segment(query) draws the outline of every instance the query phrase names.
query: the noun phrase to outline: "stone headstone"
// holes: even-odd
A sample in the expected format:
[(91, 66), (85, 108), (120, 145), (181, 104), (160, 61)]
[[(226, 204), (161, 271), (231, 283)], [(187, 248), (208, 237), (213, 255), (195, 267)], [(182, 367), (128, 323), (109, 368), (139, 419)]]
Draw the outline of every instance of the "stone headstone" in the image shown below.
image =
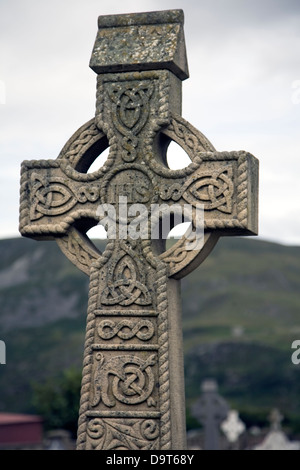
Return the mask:
[(257, 445), (253, 450), (300, 450), (300, 442), (296, 441), (290, 441), (286, 435), (281, 428), (281, 424), (283, 417), (277, 408), (272, 411), (270, 416), (271, 428), (261, 444)]
[(224, 399), (218, 393), (218, 387), (216, 382), (212, 379), (208, 379), (203, 382), (201, 387), (202, 391), (202, 395), (192, 407), (192, 415), (196, 418), (204, 425), (204, 450), (220, 450), (220, 426), (227, 416), (229, 409), (228, 405)]
[(244, 423), (241, 420), (237, 411), (235, 410), (230, 410), (228, 413), (227, 417), (221, 424), (221, 429), (224, 433), (227, 439), (230, 443), (234, 443), (238, 441), (240, 435), (244, 432), (246, 428)]
[[(181, 117), (181, 82), (188, 77), (188, 72), (183, 29), (183, 12), (179, 10), (99, 17), (99, 29), (89, 66), (98, 74), (96, 115), (70, 138), (56, 160), (36, 160), (23, 162), (21, 180), (20, 229), (22, 235), (39, 239), (54, 239), (68, 258), (90, 277), (90, 283), (77, 448), (102, 450), (125, 449), (181, 449), (185, 447), (185, 411), (180, 294), (180, 279), (194, 269), (205, 259), (221, 235), (252, 235), (257, 233), (257, 209), (258, 163), (255, 157), (245, 151), (231, 152), (217, 152), (207, 138)], [(187, 206), (192, 225), (188, 232), (165, 252), (161, 228), (170, 205), (175, 216)], [(166, 150), (172, 140), (185, 150), (191, 159), (190, 165), (180, 170), (171, 170), (166, 163)], [(98, 222), (108, 228), (108, 242), (104, 252), (100, 254), (85, 233)], [(95, 172), (87, 172), (93, 162), (108, 146), (109, 155), (103, 166)], [(201, 207), (203, 212), (202, 229), (205, 233), (198, 237), (197, 226), (197, 210)]]

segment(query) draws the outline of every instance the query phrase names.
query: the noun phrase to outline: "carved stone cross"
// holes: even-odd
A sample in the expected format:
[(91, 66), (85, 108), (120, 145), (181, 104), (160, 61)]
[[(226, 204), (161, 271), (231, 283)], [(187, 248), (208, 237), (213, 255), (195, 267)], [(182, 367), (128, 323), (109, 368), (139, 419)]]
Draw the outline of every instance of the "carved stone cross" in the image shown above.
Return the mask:
[(202, 395), (193, 406), (192, 411), (193, 416), (197, 418), (204, 426), (204, 450), (220, 450), (220, 444), (219, 440), (220, 436), (219, 429), (222, 422), (227, 417), (229, 408), (224, 398), (218, 394), (218, 387), (216, 382), (211, 379), (206, 379), (201, 386), (203, 394)]
[(221, 429), (226, 436), (227, 439), (229, 443), (233, 444), (237, 442), (239, 438), (240, 435), (244, 432), (246, 428), (245, 425), (239, 417), (239, 414), (237, 410), (229, 410), (227, 417), (221, 424)]
[[(179, 10), (99, 17), (99, 29), (89, 66), (98, 74), (96, 116), (80, 128), (68, 141), (56, 160), (27, 161), (22, 164), (21, 179), (20, 232), (25, 236), (37, 239), (55, 239), (66, 256), (90, 277), (88, 309), (77, 448), (102, 450), (131, 449), (181, 449), (185, 447), (185, 418), (182, 341), (180, 301), (180, 278), (189, 273), (205, 259), (221, 235), (252, 235), (257, 233), (257, 196), (258, 162), (247, 152), (217, 152), (205, 137), (181, 117), (181, 81), (188, 77), (188, 72), (183, 29), (183, 12)], [(204, 210), (204, 238), (202, 244), (189, 248), (190, 239), (186, 234), (168, 250), (163, 252), (163, 243), (148, 236), (123, 236), (133, 218), (130, 209), (134, 203), (147, 209), (142, 218), (148, 228), (154, 205), (190, 206), (194, 208), (201, 203)], [(99, 222), (102, 208), (115, 208), (116, 236), (109, 238), (105, 251), (100, 253), (85, 233)], [(167, 164), (166, 153), (170, 141), (175, 141), (190, 157), (191, 165), (179, 170), (171, 170)], [(89, 166), (108, 146), (110, 153), (102, 168), (88, 174)], [(124, 199), (127, 203), (124, 223)]]

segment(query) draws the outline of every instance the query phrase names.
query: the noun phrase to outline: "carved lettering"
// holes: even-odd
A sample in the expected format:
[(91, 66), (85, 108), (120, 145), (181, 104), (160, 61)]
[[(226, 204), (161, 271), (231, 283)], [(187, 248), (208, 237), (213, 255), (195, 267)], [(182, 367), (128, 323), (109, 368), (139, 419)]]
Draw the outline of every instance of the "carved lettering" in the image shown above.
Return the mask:
[(142, 172), (133, 168), (132, 170), (124, 170), (114, 176), (109, 183), (108, 189), (108, 193), (107, 202), (111, 204), (118, 204), (120, 196), (123, 196), (127, 198), (127, 204), (142, 203), (146, 203), (150, 201), (152, 196), (152, 185), (150, 179)]

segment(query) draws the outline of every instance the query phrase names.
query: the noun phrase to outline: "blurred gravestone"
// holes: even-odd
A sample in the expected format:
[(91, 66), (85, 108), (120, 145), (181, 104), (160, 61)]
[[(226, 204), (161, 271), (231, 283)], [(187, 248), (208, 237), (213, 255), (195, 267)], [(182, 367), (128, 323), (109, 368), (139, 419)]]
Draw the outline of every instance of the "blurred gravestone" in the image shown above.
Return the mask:
[(256, 446), (253, 450), (300, 450), (300, 442), (296, 441), (290, 441), (286, 435), (281, 428), (281, 424), (283, 417), (278, 409), (273, 409), (270, 415), (270, 424), (271, 422), (270, 430), (266, 436), (261, 444)]
[(202, 423), (204, 427), (204, 450), (220, 450), (220, 425), (227, 417), (229, 408), (226, 402), (218, 393), (217, 383), (213, 380), (209, 379), (204, 381), (201, 385), (202, 395), (197, 401), (192, 408), (192, 415)]
[(229, 443), (231, 444), (232, 448), (237, 443), (240, 436), (245, 430), (246, 429), (244, 423), (240, 420), (238, 412), (235, 410), (230, 410), (226, 419), (221, 424), (221, 429), (225, 435)]

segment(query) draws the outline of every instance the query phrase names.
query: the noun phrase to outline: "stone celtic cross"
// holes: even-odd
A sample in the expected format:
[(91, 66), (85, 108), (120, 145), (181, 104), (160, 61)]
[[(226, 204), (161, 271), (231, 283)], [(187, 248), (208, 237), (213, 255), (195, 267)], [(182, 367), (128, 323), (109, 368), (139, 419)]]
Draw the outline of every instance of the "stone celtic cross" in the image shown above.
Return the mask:
[[(194, 269), (205, 259), (221, 235), (249, 235), (257, 233), (257, 198), (258, 162), (247, 152), (218, 152), (202, 134), (181, 117), (181, 82), (188, 77), (188, 72), (183, 29), (183, 12), (179, 10), (146, 13), (99, 17), (99, 28), (90, 64), (91, 68), (98, 74), (96, 116), (80, 128), (66, 144), (56, 160), (23, 161), (21, 177), (20, 229), (22, 235), (38, 239), (54, 239), (68, 258), (90, 277), (89, 297), (77, 444), (78, 449), (112, 450), (121, 449), (185, 449), (185, 418), (182, 341), (179, 280)], [(122, 220), (121, 207), (125, 197), (128, 204), (141, 204), (149, 211), (148, 224), (153, 204), (159, 204), (196, 207), (200, 203), (204, 209), (204, 241), (197, 249), (189, 249), (188, 237), (184, 236), (165, 252), (161, 241), (145, 237), (121, 237)], [(99, 205), (116, 207), (116, 237), (109, 238), (105, 251), (100, 253), (85, 233), (99, 222)], [(175, 141), (190, 157), (191, 165), (179, 170), (172, 170), (167, 166), (166, 153), (170, 141)], [(109, 146), (109, 155), (102, 167), (91, 173), (87, 171), (96, 158)]]
[(221, 422), (225, 420), (228, 414), (229, 409), (228, 405), (222, 396), (219, 395), (217, 383), (211, 379), (206, 379), (201, 386), (203, 392), (201, 397), (196, 401), (191, 410), (194, 417), (198, 419), (204, 425), (204, 450), (220, 450), (220, 441), (219, 443), (220, 435), (219, 430)]

